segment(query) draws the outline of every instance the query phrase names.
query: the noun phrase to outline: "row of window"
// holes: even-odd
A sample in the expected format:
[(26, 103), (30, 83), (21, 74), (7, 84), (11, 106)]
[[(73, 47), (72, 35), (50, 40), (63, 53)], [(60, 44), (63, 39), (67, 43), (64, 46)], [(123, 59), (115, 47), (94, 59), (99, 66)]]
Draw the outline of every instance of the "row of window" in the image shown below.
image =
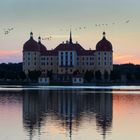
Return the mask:
[[(41, 60), (45, 60), (45, 57), (42, 57)], [(94, 57), (91, 57), (90, 60), (94, 60)], [(34, 60), (37, 60), (36, 56), (35, 58), (34, 56)], [(101, 60), (100, 56), (99, 58), (98, 56), (98, 60)], [(107, 60), (106, 56), (105, 58), (104, 56), (104, 60)], [(61, 61), (63, 58), (63, 56), (61, 56)], [(46, 59), (47, 60), (49, 60), (48, 56)], [(29, 60), (31, 60), (29, 56), (28, 59)], [(54, 59), (52, 58), (51, 56), (50, 60)], [(89, 60), (88, 56), (86, 60)], [(84, 60), (85, 60), (84, 56), (83, 59)], [(111, 56), (110, 59), (111, 60), (112, 60)], [(25, 58), (22, 59), (25, 60)], [(79, 58), (76, 59), (79, 60)], [(72, 57), (71, 58), (72, 60)]]
[[(82, 65), (94, 65), (94, 63), (92, 62), (83, 62)], [(78, 61), (77, 63), (78, 67), (80, 65)]]
[[(108, 63), (106, 62), (104, 62), (105, 67)], [(101, 64), (99, 61), (98, 63), (99, 67)], [(110, 62), (110, 65), (112, 65), (112, 62)]]
[[(104, 57), (104, 60), (107, 60), (107, 57)], [(98, 60), (101, 60), (100, 56), (99, 58), (98, 56)], [(112, 57), (110, 57), (110, 60), (112, 60)]]
[(41, 57), (41, 60), (50, 60), (48, 59), (53, 60), (53, 57), (48, 58), (50, 57)]
[[(61, 56), (64, 54), (68, 55), (68, 52), (61, 52)], [(71, 56), (73, 52), (70, 52), (70, 54)]]
[[(65, 53), (67, 56), (68, 54), (68, 52), (61, 52), (61, 56)], [(29, 53), (28, 51), (28, 55), (31, 55), (30, 51)], [(107, 55), (106, 51), (105, 53), (104, 51), (104, 55)], [(98, 56), (99, 55), (102, 53), (98, 52)], [(70, 54), (71, 56), (73, 52), (70, 52)], [(33, 54), (36, 55), (36, 52)], [(111, 52), (110, 54), (112, 54)], [(93, 55), (94, 57), (94, 54)]]
[[(61, 69), (60, 72), (63, 73), (64, 72), (68, 72), (68, 71), (69, 70)], [(83, 70), (85, 69), (81, 70), (82, 73), (84, 73), (88, 70)], [(73, 73), (71, 72), (73, 72), (73, 69), (70, 69), (69, 72)], [(44, 72), (44, 73), (48, 71), (44, 69), (44, 70), (41, 71)], [(54, 71), (52, 70), (51, 70), (52, 72)], [(59, 72), (59, 70), (56, 71)]]
[[(48, 63), (43, 62), (40, 64), (44, 66), (47, 65), (53, 65), (52, 61), (51, 63), (46, 62)], [(87, 63), (89, 62), (85, 63), (83, 61), (82, 65), (94, 65), (94, 63)], [(104, 65), (107, 65), (107, 62), (104, 62)], [(32, 64), (37, 65), (37, 63), (35, 62)], [(30, 61), (29, 63), (28, 61), (28, 65), (31, 65)], [(99, 63), (98, 61), (98, 65), (101, 65), (100, 61)], [(112, 65), (112, 62), (110, 62), (110, 65)], [(61, 63), (61, 66), (63, 66), (63, 63)], [(68, 66), (67, 62), (65, 66)], [(71, 62), (70, 66), (73, 66)], [(79, 66), (79, 63), (76, 64)], [(22, 64), (25, 65), (25, 63)], [(58, 63), (57, 64), (58, 66)]]

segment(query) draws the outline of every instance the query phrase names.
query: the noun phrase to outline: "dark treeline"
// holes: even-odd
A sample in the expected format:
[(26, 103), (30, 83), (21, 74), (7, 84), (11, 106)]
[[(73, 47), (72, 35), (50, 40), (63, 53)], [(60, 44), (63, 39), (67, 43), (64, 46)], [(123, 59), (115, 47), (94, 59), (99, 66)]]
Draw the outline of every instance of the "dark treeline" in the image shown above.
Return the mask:
[[(110, 80), (114, 81), (118, 81), (122, 79), (122, 77), (126, 77), (124, 78), (129, 81), (129, 80), (133, 81), (134, 80), (140, 80), (140, 65), (128, 64), (122, 64), (120, 65), (114, 65), (114, 69), (111, 73), (110, 78)], [(7, 64), (3, 63), (1, 64), (0, 65), (0, 79), (5, 80), (9, 79), (10, 80), (25, 80), (27, 77), (23, 71), (22, 70), (22, 63), (9, 63)], [(84, 80), (85, 79), (89, 82), (93, 79), (95, 79), (102, 80), (100, 71), (96, 71), (95, 74), (93, 72), (89, 71), (87, 71), (84, 76)], [(41, 72), (37, 71), (31, 71), (30, 73), (29, 71), (28, 78), (31, 80), (37, 80), (38, 78), (41, 74)], [(108, 79), (109, 77), (108, 73), (106, 71), (104, 74), (104, 79)]]
[(0, 79), (19, 79), (19, 76), (22, 72), (22, 63), (9, 63), (7, 64), (3, 63), (1, 64), (0, 65)]

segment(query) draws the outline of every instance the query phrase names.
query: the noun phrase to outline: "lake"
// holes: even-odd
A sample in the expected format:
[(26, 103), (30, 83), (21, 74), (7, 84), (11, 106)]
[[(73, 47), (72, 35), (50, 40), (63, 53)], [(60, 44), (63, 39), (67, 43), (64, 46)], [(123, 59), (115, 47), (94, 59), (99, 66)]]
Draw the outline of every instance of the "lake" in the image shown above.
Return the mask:
[(133, 140), (140, 140), (140, 86), (117, 86), (99, 87), (93, 86), (94, 87), (83, 86), (75, 87), (69, 86), (65, 87), (53, 86), (55, 87), (43, 86), (6, 86), (0, 86), (0, 140), (94, 140)]

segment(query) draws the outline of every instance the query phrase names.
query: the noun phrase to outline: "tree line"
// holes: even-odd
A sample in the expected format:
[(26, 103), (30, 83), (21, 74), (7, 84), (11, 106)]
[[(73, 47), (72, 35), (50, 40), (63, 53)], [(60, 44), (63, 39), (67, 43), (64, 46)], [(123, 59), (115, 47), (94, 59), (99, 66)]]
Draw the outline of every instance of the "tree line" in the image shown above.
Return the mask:
[[(123, 64), (119, 65), (115, 65), (113, 66), (113, 70), (110, 75), (110, 77), (107, 71), (106, 70), (102, 76), (100, 71), (92, 72), (94, 71), (86, 71), (84, 75), (84, 79), (88, 82), (90, 82), (94, 79), (99, 80), (105, 79), (103, 80), (109, 80), (107, 79), (114, 81), (121, 80), (122, 75), (124, 75), (128, 81), (131, 80), (131, 81), (136, 80), (140, 80), (140, 65), (128, 64)], [(22, 70), (22, 63), (9, 63), (7, 64), (4, 63), (0, 64), (0, 79), (3, 80), (8, 80), (6, 79), (13, 80), (24, 80), (28, 78), (29, 79), (35, 81), (41, 76), (41, 71), (29, 71), (29, 73), (27, 76)], [(52, 78), (52, 71), (48, 71), (48, 77)], [(75, 75), (79, 73), (76, 71), (72, 74)]]

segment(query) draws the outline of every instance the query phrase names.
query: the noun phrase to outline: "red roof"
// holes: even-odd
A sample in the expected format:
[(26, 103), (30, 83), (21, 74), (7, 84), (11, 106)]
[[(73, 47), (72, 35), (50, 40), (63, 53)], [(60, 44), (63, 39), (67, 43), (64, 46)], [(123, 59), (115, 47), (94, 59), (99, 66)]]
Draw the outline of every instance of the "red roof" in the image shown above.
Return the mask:
[(39, 41), (38, 43), (40, 47), (39, 48), (39, 49), (41, 53), (45, 53), (47, 50), (45, 46)]
[(23, 51), (39, 51), (39, 46), (38, 42), (36, 42), (33, 38), (32, 36), (24, 45), (23, 47)]
[(58, 52), (61, 51), (76, 51), (78, 55), (83, 55), (81, 56), (86, 55), (94, 55), (92, 54), (96, 51), (94, 50), (85, 50), (80, 44), (76, 44), (72, 43), (74, 44), (61, 44), (57, 46), (54, 50), (49, 50), (42, 52), (42, 55), (47, 55), (52, 56), (50, 55), (54, 56), (52, 55), (58, 55)]
[(60, 50), (64, 51), (62, 50), (71, 51), (81, 51), (85, 50), (80, 44), (76, 43), (75, 44), (73, 43), (67, 43), (65, 44), (63, 43), (59, 45), (55, 48), (55, 51), (62, 51)]
[(112, 51), (112, 45), (104, 36), (103, 39), (97, 43), (96, 47), (96, 51)]

